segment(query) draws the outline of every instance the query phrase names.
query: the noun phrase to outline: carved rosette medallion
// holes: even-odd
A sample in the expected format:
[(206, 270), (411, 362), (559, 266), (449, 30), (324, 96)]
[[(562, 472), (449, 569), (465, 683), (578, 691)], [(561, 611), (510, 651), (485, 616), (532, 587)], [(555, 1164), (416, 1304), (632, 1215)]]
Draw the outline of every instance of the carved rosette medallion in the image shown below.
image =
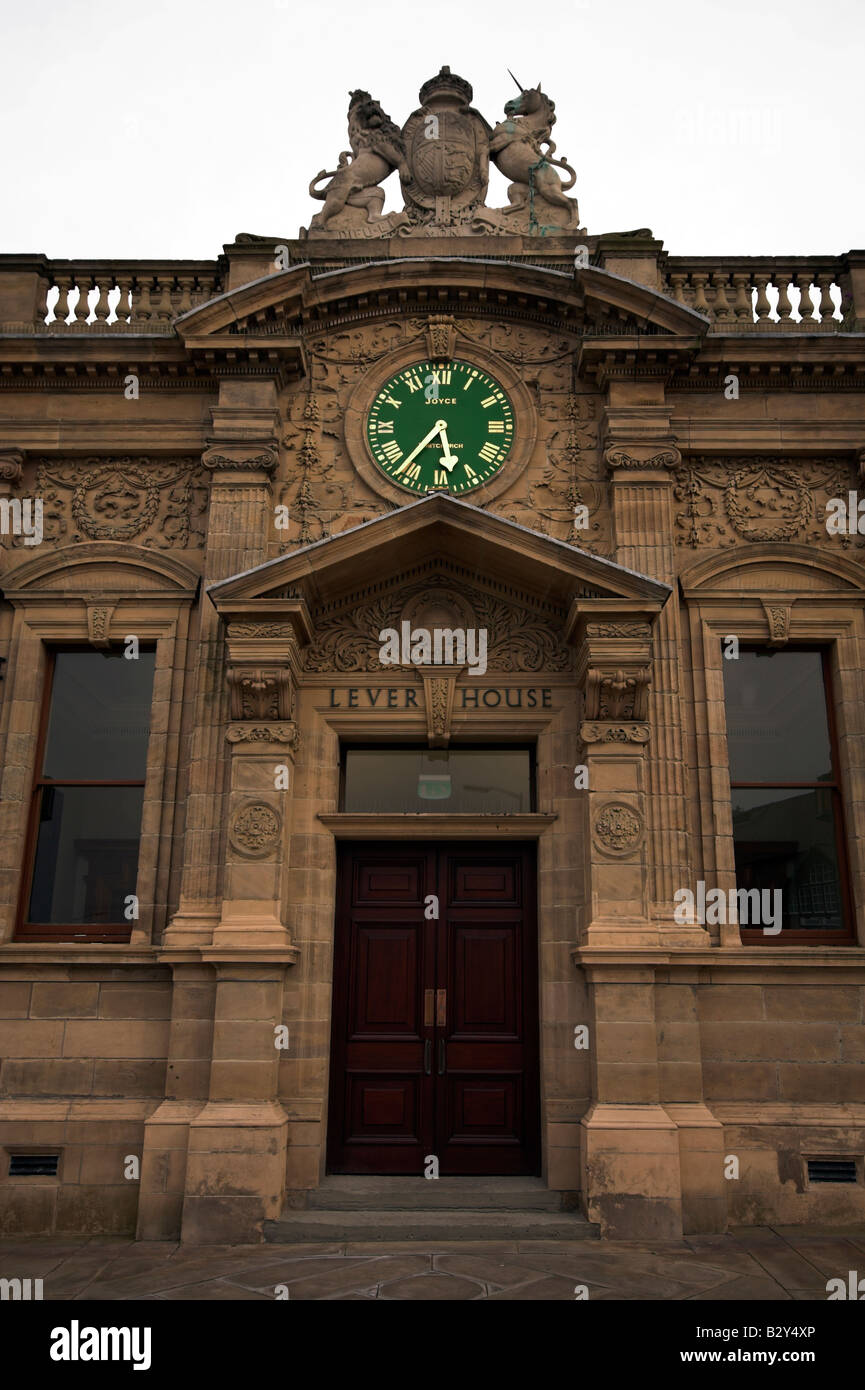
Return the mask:
[(617, 856), (625, 856), (634, 853), (642, 842), (644, 831), (644, 822), (638, 811), (633, 807), (623, 802), (608, 802), (602, 808), (595, 818), (593, 830), (594, 839), (597, 847), (607, 854)]
[(248, 802), (236, 810), (231, 820), (229, 830), (229, 841), (237, 853), (246, 858), (263, 858), (274, 854), (279, 843), (281, 828), (281, 818), (274, 808), (264, 802)]

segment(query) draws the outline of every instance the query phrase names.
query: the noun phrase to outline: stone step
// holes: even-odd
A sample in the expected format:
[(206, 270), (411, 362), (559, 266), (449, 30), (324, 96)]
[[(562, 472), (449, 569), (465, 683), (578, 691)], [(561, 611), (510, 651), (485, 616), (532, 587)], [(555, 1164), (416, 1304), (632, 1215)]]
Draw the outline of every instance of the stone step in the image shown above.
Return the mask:
[(497, 1211), (501, 1210), (558, 1212), (562, 1210), (561, 1193), (548, 1189), (539, 1177), (454, 1177), (428, 1180), (423, 1177), (331, 1175), (307, 1194), (306, 1210), (349, 1211), (388, 1210), (409, 1212), (447, 1210)]
[(269, 1243), (404, 1241), (431, 1241), (436, 1242), (526, 1240), (590, 1240), (598, 1238), (598, 1227), (590, 1224), (577, 1212), (505, 1211), (459, 1209), (442, 1211), (325, 1211), (321, 1210), (287, 1211), (279, 1220), (264, 1222), (264, 1238)]

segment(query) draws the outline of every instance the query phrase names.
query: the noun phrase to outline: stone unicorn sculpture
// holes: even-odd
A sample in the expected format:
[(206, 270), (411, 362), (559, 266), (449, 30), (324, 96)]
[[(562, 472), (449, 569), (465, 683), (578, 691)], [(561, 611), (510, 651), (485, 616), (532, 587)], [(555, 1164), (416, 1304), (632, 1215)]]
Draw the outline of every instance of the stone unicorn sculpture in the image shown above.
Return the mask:
[[(512, 181), (508, 189), (509, 208), (504, 209), (504, 216), (524, 210), (528, 203), (530, 216), (535, 197), (547, 204), (567, 211), (567, 225), (578, 222), (577, 202), (564, 195), (576, 182), (576, 173), (565, 160), (552, 158), (556, 147), (550, 136), (555, 119), (555, 103), (543, 93), (539, 84), (534, 88), (525, 89), (514, 77), (521, 94), (506, 103), (504, 108), (506, 120), (496, 125), (490, 138), (490, 155), (500, 172)], [(570, 178), (567, 183), (563, 183), (553, 165), (568, 171)]]

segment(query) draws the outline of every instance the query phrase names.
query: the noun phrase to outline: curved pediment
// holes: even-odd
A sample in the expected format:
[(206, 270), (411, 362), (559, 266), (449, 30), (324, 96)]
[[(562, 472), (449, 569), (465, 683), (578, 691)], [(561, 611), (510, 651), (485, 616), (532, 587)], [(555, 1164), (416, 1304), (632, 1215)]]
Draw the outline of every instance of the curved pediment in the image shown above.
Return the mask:
[(18, 552), (21, 558), (11, 564), (0, 578), (0, 587), (5, 597), (12, 599), (45, 592), (83, 592), (95, 588), (127, 596), (142, 592), (169, 592), (172, 597), (194, 597), (200, 577), (185, 564), (166, 554), (125, 543), (97, 541), (40, 550), (35, 556), (32, 552)]
[(302, 262), (223, 293), (176, 319), (177, 330), (186, 342), (225, 335), (291, 334), (310, 320), (320, 329), (331, 316), (369, 315), (411, 305), (425, 309), (516, 309), (525, 317), (563, 327), (621, 336), (633, 333), (695, 338), (705, 334), (709, 321), (696, 311), (638, 282), (593, 266), (567, 270), (515, 261), (455, 256), (397, 257), (318, 270), (309, 262)]
[(865, 565), (844, 555), (796, 544), (765, 543), (714, 554), (693, 564), (681, 573), (680, 581), (684, 594), (702, 595), (719, 591), (744, 593), (783, 592), (800, 590), (804, 592), (850, 590), (865, 591)]

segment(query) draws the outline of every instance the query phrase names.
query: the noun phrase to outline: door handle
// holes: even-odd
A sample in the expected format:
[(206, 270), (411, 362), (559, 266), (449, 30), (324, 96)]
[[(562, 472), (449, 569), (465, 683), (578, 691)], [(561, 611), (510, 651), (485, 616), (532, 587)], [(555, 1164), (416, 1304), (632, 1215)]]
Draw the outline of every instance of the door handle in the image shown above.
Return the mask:
[(436, 1026), (445, 1028), (447, 1015), (447, 993), (446, 989), (438, 989), (436, 992)]
[(426, 1039), (424, 1043), (424, 1075), (431, 1075), (432, 1047), (432, 1043), (431, 1039)]
[(440, 1038), (438, 1042), (438, 1075), (442, 1075), (445, 1073), (446, 1059), (446, 1043), (444, 1038)]

